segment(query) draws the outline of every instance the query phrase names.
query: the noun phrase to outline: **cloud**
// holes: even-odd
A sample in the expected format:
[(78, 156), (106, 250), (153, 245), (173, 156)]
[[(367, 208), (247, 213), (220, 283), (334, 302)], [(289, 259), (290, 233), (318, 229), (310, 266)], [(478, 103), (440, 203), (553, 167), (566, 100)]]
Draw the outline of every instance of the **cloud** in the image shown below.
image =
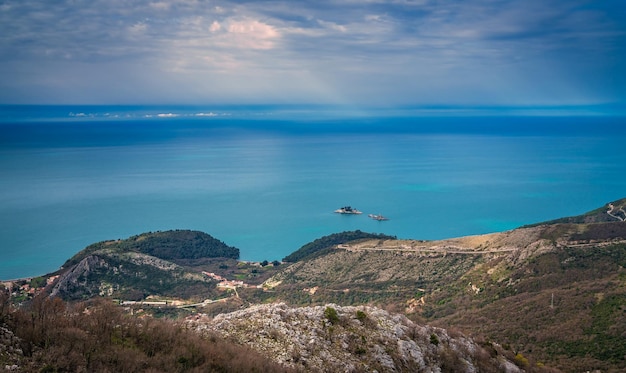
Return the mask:
[(220, 31), (222, 28), (221, 24), (219, 22), (215, 21), (213, 21), (210, 26), (209, 29), (210, 32), (214, 33)]
[(228, 39), (229, 45), (238, 48), (265, 49), (272, 49), (276, 46), (276, 41), (280, 38), (280, 34), (273, 26), (254, 19), (245, 19), (243, 20), (238, 20), (230, 21), (228, 27)]
[(317, 20), (318, 23), (324, 28), (329, 29), (343, 33), (347, 32), (347, 30), (346, 26), (337, 24), (337, 23), (325, 21), (323, 20)]
[(134, 99), (194, 102), (251, 100), (261, 102), (265, 100), (321, 102), (333, 101), (370, 103), (385, 101), (397, 103), (590, 102), (619, 100), (626, 96), (626, 49), (626, 4), (620, 1), (554, 0), (474, 0), (366, 1), (346, 0), (312, 1), (280, 1), (118, 0), (83, 2), (60, 0), (53, 7), (43, 0), (5, 0), (0, 6), (0, 102), (71, 99), (81, 98), (97, 102), (108, 96), (126, 102)]

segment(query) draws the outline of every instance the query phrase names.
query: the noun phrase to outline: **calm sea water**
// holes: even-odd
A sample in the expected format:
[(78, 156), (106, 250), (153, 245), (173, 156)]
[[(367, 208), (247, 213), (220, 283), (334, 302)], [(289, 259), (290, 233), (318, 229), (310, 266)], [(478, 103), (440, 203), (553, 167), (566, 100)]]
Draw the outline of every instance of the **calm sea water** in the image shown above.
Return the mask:
[[(355, 229), (417, 239), (434, 239), (507, 230), (525, 224), (579, 214), (626, 196), (626, 123), (622, 117), (536, 117), (480, 116), (429, 117), (310, 115), (296, 110), (279, 112), (240, 108), (212, 111), (189, 108), (134, 108), (0, 107), (0, 279), (35, 276), (57, 270), (66, 259), (93, 242), (126, 237), (148, 231), (196, 228), (240, 249), (242, 260), (279, 260), (309, 241), (331, 233)], [(332, 211), (347, 204), (364, 211), (361, 216), (340, 216)], [(391, 220), (380, 222), (369, 219), (367, 213), (387, 215)]]

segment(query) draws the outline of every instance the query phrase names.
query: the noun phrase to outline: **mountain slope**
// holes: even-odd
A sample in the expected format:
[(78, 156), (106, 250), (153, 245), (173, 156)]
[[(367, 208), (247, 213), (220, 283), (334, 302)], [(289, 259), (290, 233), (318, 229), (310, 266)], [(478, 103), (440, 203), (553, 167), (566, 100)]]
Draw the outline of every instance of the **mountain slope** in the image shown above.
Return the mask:
[(578, 224), (587, 223), (614, 222), (624, 222), (626, 219), (626, 197), (606, 204), (605, 206), (599, 208), (577, 216), (567, 217), (557, 219), (541, 223), (533, 224), (531, 226), (550, 224), (567, 223), (574, 223)]
[(190, 270), (175, 263), (180, 261), (219, 257), (238, 257), (240, 250), (226, 245), (205, 233), (194, 231), (177, 230), (164, 232), (146, 233), (124, 240), (106, 241), (91, 245), (77, 254), (66, 262), (51, 290), (51, 295), (70, 300), (88, 299), (97, 296), (111, 296), (128, 300), (140, 300), (150, 295), (184, 298), (206, 297), (217, 295), (215, 281), (211, 280), (197, 271)]
[(322, 255), (289, 266), (266, 283), (274, 288), (275, 298), (293, 304), (305, 305), (332, 302), (343, 304), (375, 304), (445, 328), (455, 327), (471, 335), (481, 335), (501, 343), (512, 351), (530, 354), (547, 364), (570, 371), (600, 370), (616, 372), (626, 370), (626, 346), (623, 342), (626, 330), (626, 223), (614, 218), (608, 219), (626, 200), (620, 200), (581, 216), (529, 226), (506, 232), (436, 241), (398, 240), (366, 240), (338, 246)]
[(202, 293), (207, 295), (216, 294), (215, 283), (200, 273), (189, 271), (173, 263), (147, 255), (131, 252), (125, 253), (97, 251), (83, 259), (63, 272), (53, 286), (51, 290), (51, 296), (59, 296), (67, 300), (78, 300), (101, 296), (111, 296), (117, 298), (129, 300), (141, 300), (150, 295), (183, 298), (191, 298)]
[(331, 248), (337, 245), (357, 240), (366, 239), (393, 239), (394, 237), (382, 234), (376, 234), (363, 232), (359, 230), (354, 231), (348, 231), (324, 236), (304, 245), (300, 248), (282, 259), (285, 262), (295, 262), (321, 254), (327, 249)]
[(357, 302), (373, 302), (379, 304), (386, 304), (419, 298), (456, 280), (472, 269), (489, 261), (504, 257), (523, 258), (537, 253), (553, 251), (554, 247), (548, 239), (542, 238), (544, 228), (528, 228), (501, 233), (436, 241), (396, 240), (362, 240), (340, 245), (322, 255), (293, 264), (282, 271), (266, 282), (283, 299), (301, 304), (331, 302), (350, 304)]
[(513, 361), (513, 356), (506, 358), (499, 346), (487, 343), (482, 347), (472, 340), (459, 334), (452, 336), (443, 329), (419, 325), (400, 315), (392, 315), (375, 307), (342, 307), (332, 304), (315, 307), (291, 308), (282, 303), (256, 306), (228, 314), (219, 315), (212, 320), (189, 322), (190, 328), (203, 332), (215, 332), (225, 337), (246, 345), (287, 366), (314, 372), (346, 371), (351, 372), (394, 372), (401, 371), (424, 372), (432, 371), (453, 372), (522, 372)]
[(145, 233), (122, 240), (112, 240), (100, 242), (90, 245), (69, 259), (62, 267), (66, 268), (75, 264), (92, 253), (103, 250), (122, 252), (135, 252), (149, 255), (166, 260), (177, 260), (221, 257), (239, 259), (239, 249), (227, 245), (204, 232), (188, 230), (171, 230)]
[(57, 298), (37, 297), (31, 303), (16, 307), (9, 306), (8, 293), (0, 289), (0, 371), (5, 372), (209, 372), (292, 372), (294, 370), (283, 367), (246, 347), (237, 345), (215, 335), (203, 338), (171, 320), (150, 318), (134, 318), (125, 313), (123, 308), (115, 306), (112, 302), (98, 299), (86, 302), (66, 303)]
[[(299, 251), (291, 264), (272, 267), (273, 277), (264, 282), (264, 290), (255, 287), (241, 288), (236, 293), (237, 305), (264, 302), (280, 302), (300, 306), (336, 304), (377, 306), (391, 312), (404, 313), (413, 320), (445, 328), (455, 328), (466, 334), (500, 343), (506, 356), (530, 356), (550, 366), (569, 371), (599, 370), (610, 372), (626, 371), (626, 269), (626, 223), (621, 215), (626, 207), (626, 198), (581, 215), (527, 226), (505, 232), (432, 241), (387, 239), (381, 236), (344, 240), (346, 232), (316, 240)], [(187, 267), (192, 262), (208, 264), (195, 254), (223, 256), (222, 245), (214, 252), (187, 245), (188, 241), (197, 242), (198, 232), (171, 231), (143, 234), (127, 240), (107, 241), (92, 245), (69, 260), (51, 292), (69, 299), (83, 299), (103, 295), (132, 300), (152, 295), (208, 299), (217, 296), (214, 282), (201, 275), (197, 267)], [(268, 305), (238, 314), (244, 324), (228, 319), (235, 329), (249, 328), (245, 321), (263, 314), (290, 330), (289, 320), (314, 330), (305, 316), (288, 319), (293, 312), (315, 313), (318, 321), (326, 326), (326, 340), (318, 342), (333, 347), (321, 355), (337, 361), (348, 361), (361, 355), (360, 363), (352, 362), (356, 370), (377, 367), (382, 370), (390, 360), (397, 369), (411, 369), (423, 363), (399, 352), (395, 344), (381, 337), (366, 347), (352, 343), (363, 337), (355, 320), (357, 310), (333, 306), (344, 324), (318, 318), (320, 310), (298, 311)], [(286, 336), (295, 333), (262, 329), (268, 325), (255, 325), (267, 334), (257, 338), (244, 332), (241, 342), (275, 343), (278, 351), (291, 351), (279, 360), (297, 367), (301, 358), (315, 366), (315, 354), (302, 344), (299, 353), (290, 350)], [(230, 266), (239, 268), (241, 263), (211, 263), (213, 271)], [(376, 346), (386, 346), (388, 358), (374, 357)], [(252, 265), (248, 272), (228, 272), (233, 277), (257, 274)], [(520, 358), (516, 364), (530, 370), (539, 368)], [(475, 363), (464, 355), (453, 364)], [(339, 346), (352, 356), (333, 355)], [(329, 330), (342, 330), (339, 338)], [(238, 338), (234, 333), (224, 331), (229, 337)], [(493, 344), (485, 341), (487, 351)], [(225, 252), (236, 253), (227, 247)]]
[(622, 242), (563, 245), (551, 252), (532, 257), (521, 263), (506, 260), (489, 262), (471, 271), (427, 298), (421, 315), (436, 325), (456, 326), (469, 333), (484, 335), (519, 351), (532, 352), (533, 356), (568, 371), (592, 370), (621, 371), (625, 369), (626, 344), (623, 344), (626, 330), (626, 244)]

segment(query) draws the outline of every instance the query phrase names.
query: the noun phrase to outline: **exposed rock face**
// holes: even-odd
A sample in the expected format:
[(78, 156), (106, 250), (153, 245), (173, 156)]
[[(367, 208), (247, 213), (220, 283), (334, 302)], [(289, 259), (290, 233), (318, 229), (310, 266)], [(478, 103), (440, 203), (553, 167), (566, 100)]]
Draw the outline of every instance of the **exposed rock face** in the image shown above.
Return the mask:
[(516, 365), (497, 354), (492, 355), (469, 338), (460, 335), (452, 337), (444, 329), (418, 325), (400, 315), (393, 315), (375, 307), (342, 307), (332, 304), (314, 307), (291, 308), (282, 303), (257, 306), (227, 314), (222, 314), (209, 321), (189, 321), (190, 327), (200, 331), (214, 331), (241, 344), (245, 344), (280, 363), (292, 367), (313, 371), (353, 372), (360, 371), (394, 372), (399, 371), (430, 372), (452, 371), (459, 372), (496, 371), (501, 372), (521, 372)]
[(122, 252), (103, 249), (85, 257), (62, 273), (51, 289), (51, 295), (73, 300), (86, 299), (96, 296), (134, 297), (141, 299), (147, 295), (166, 295), (181, 294), (186, 289), (191, 289), (207, 296), (215, 286), (210, 279), (198, 272), (189, 271), (177, 264), (152, 256), (135, 252)]
[(87, 279), (90, 272), (97, 268), (104, 268), (108, 267), (107, 262), (101, 257), (94, 255), (90, 255), (82, 260), (70, 270), (64, 273), (58, 280), (51, 293), (52, 297), (71, 292), (78, 287), (87, 288)]
[(0, 371), (19, 371), (20, 360), (23, 356), (23, 352), (19, 346), (20, 339), (14, 335), (12, 331), (0, 325)]

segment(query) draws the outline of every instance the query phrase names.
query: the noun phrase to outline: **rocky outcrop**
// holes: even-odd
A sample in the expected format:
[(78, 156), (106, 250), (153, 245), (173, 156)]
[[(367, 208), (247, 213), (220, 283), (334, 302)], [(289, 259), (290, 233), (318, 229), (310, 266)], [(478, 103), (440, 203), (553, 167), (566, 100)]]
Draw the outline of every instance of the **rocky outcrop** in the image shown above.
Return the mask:
[(104, 249), (92, 253), (65, 270), (54, 284), (51, 290), (51, 296), (58, 296), (67, 300), (75, 300), (88, 299), (95, 296), (111, 296), (129, 300), (139, 300), (149, 295), (175, 296), (179, 294), (185, 297), (185, 289), (191, 289), (191, 296), (201, 293), (206, 296), (216, 287), (213, 281), (199, 272), (190, 271), (179, 265), (156, 257), (136, 252), (123, 252), (112, 250)]
[(75, 292), (78, 289), (88, 289), (92, 286), (88, 286), (88, 278), (90, 273), (97, 268), (107, 268), (108, 264), (104, 259), (96, 255), (90, 255), (82, 260), (72, 268), (61, 275), (55, 284), (51, 292), (52, 297)]
[(23, 352), (20, 346), (20, 339), (14, 335), (12, 331), (8, 329), (4, 326), (0, 325), (0, 371), (20, 371), (20, 362), (23, 356)]
[(417, 371), (422, 372), (439, 372), (444, 371), (467, 372), (491, 371), (510, 372), (521, 372), (519, 368), (500, 354), (495, 353), (495, 347), (489, 344), (490, 353), (471, 339), (461, 335), (452, 336), (444, 329), (415, 324), (402, 315), (394, 315), (375, 307), (342, 307), (332, 304), (314, 307), (292, 308), (282, 304), (258, 305), (228, 314), (221, 314), (211, 320), (199, 321), (189, 321), (189, 327), (208, 334), (215, 332), (225, 337), (250, 347), (286, 366), (312, 371), (354, 372), (358, 371), (377, 372)]

